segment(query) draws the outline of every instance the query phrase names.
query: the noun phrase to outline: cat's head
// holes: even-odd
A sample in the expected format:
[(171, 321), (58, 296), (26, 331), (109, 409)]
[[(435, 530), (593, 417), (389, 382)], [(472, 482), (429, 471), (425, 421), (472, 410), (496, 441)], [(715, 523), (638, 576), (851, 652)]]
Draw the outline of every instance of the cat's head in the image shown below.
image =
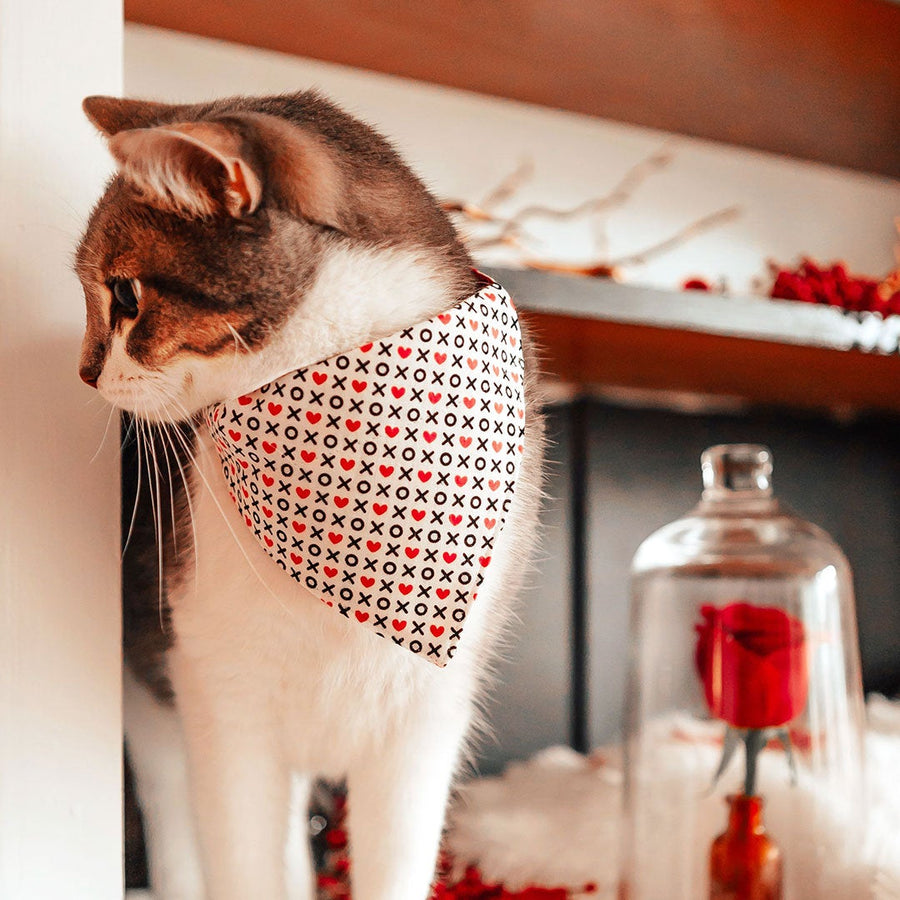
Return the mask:
[(217, 400), (238, 396), (279, 375), (428, 316), (472, 290), (467, 256), (446, 218), (419, 181), (378, 134), (313, 93), (271, 98), (237, 98), (206, 105), (182, 106), (98, 97), (85, 100), (85, 112), (106, 138), (119, 168), (94, 210), (76, 254), (76, 269), (86, 296), (87, 320), (79, 375), (115, 405), (154, 420), (182, 420)]

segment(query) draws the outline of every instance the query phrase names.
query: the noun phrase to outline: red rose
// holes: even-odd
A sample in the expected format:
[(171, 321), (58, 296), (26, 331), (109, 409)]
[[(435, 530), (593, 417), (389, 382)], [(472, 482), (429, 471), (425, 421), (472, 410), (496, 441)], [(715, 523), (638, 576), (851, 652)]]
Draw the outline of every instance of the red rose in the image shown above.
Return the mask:
[(804, 628), (800, 621), (779, 609), (738, 602), (720, 608), (705, 604), (700, 610), (705, 621), (695, 627), (698, 633), (695, 662), (703, 684), (706, 702), (712, 715), (737, 728), (761, 729), (782, 726), (801, 713), (806, 703), (808, 686)]

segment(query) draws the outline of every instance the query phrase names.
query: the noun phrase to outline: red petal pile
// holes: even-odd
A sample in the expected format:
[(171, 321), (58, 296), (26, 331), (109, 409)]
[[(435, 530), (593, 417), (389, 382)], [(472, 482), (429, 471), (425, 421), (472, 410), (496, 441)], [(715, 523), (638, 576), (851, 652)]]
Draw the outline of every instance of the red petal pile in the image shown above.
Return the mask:
[[(434, 886), (431, 900), (572, 900), (570, 890), (562, 887), (550, 888), (530, 886), (519, 891), (509, 890), (501, 884), (486, 882), (477, 867), (469, 866), (460, 882), (449, 884), (442, 877)], [(341, 808), (336, 826), (329, 829), (325, 835), (327, 849), (326, 870), (318, 875), (317, 882), (320, 896), (332, 900), (351, 900), (349, 881), (348, 837), (346, 832), (340, 825), (343, 812)], [(451, 860), (445, 854), (440, 861), (440, 871), (447, 872), (451, 867)], [(596, 885), (588, 884), (580, 887), (579, 894), (591, 894), (597, 891)]]
[(827, 267), (821, 267), (807, 258), (796, 269), (774, 268), (774, 283), (769, 294), (773, 298), (834, 306), (850, 311), (879, 313), (883, 316), (900, 315), (900, 290), (894, 290), (891, 278), (883, 282), (849, 274), (844, 263), (836, 263)]

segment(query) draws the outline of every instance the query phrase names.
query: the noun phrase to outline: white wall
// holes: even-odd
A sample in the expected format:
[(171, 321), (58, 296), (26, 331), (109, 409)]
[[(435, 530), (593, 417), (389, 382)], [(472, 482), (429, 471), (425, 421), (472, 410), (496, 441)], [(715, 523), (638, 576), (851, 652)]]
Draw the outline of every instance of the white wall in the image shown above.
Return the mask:
[(118, 438), (114, 422), (102, 452), (91, 462), (107, 424), (107, 409), (77, 377), (76, 362), (84, 319), (83, 300), (70, 266), (74, 244), (90, 205), (101, 189), (108, 165), (106, 153), (81, 114), (80, 101), (89, 92), (117, 92), (121, 85), (121, 0), (84, 0), (68, 5), (46, 0), (0, 0), (0, 384), (2, 388), (0, 527), (0, 896), (5, 900), (110, 900), (121, 895), (121, 770)]
[[(673, 165), (646, 182), (627, 206), (609, 215), (603, 228), (608, 239), (607, 257), (626, 254), (661, 240), (696, 218), (736, 203), (744, 209), (742, 217), (647, 265), (627, 271), (629, 279), (662, 287), (676, 287), (686, 276), (726, 277), (735, 291), (750, 291), (752, 278), (765, 275), (767, 258), (788, 262), (806, 253), (825, 261), (842, 258), (861, 273), (880, 277), (895, 265), (892, 249), (897, 237), (892, 218), (900, 212), (900, 182), (648, 130), (290, 56), (138, 26), (126, 27), (125, 83), (127, 94), (171, 100), (195, 100), (240, 93), (274, 93), (316, 86), (390, 136), (439, 195), (477, 200), (527, 156), (536, 161), (537, 175), (516, 201), (566, 207), (609, 191), (630, 166), (669, 140), (677, 151)], [(583, 223), (576, 228), (548, 227), (542, 231), (548, 257), (586, 261), (594, 255), (593, 230)]]

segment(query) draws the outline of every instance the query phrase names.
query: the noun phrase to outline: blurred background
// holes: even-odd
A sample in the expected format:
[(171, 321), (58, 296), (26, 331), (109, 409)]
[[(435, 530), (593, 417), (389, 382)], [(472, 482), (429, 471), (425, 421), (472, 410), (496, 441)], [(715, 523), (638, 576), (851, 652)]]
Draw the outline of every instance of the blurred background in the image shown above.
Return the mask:
[(795, 510), (830, 531), (855, 569), (866, 689), (891, 694), (900, 690), (900, 417), (900, 295), (889, 276), (896, 270), (900, 185), (900, 5), (876, 0), (750, 0), (746, 2), (504, 0), (408, 3), (243, 0), (126, 0), (125, 95), (174, 101), (317, 88), (388, 135), (455, 216), (481, 265), (512, 289), (544, 348), (550, 383), (550, 452), (542, 550), (493, 706), (494, 735), (481, 748), (479, 771), (490, 772), (556, 742), (585, 750), (618, 739), (627, 649), (628, 565), (640, 540), (696, 503), (700, 489), (699, 454), (709, 444), (740, 441), (767, 443), (774, 451), (776, 491)]

